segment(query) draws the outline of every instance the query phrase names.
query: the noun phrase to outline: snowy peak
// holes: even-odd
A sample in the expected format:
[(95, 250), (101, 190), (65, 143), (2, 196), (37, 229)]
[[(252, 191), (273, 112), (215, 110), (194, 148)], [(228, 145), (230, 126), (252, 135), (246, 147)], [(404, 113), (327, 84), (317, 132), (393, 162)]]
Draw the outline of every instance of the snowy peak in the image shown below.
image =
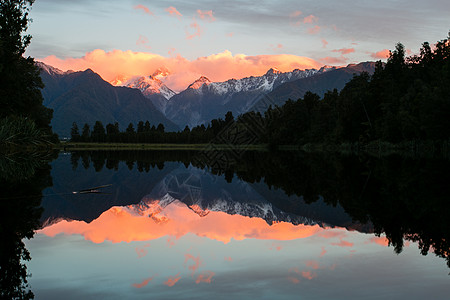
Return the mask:
[(116, 86), (121, 86), (125, 84), (128, 80), (128, 78), (126, 76), (122, 75), (118, 75), (116, 78), (111, 81), (110, 82), (111, 85)]
[(212, 82), (207, 78), (208, 77), (202, 76), (200, 78), (195, 81), (190, 85), (189, 84), (188, 89), (199, 89), (204, 85), (208, 85)]
[(270, 75), (279, 74), (283, 73), (281, 71), (276, 68), (271, 68), (266, 72), (265, 76)]
[(59, 69), (46, 64), (42, 62), (36, 61), (35, 64), (38, 67), (43, 71), (51, 75), (61, 75), (73, 73), (74, 72), (70, 70), (68, 71), (63, 71)]
[(123, 85), (127, 87), (139, 89), (143, 94), (143, 95), (147, 97), (154, 94), (160, 94), (168, 100), (169, 99), (176, 94), (176, 93), (169, 88), (160, 80), (151, 74), (150, 76), (145, 76), (135, 77), (125, 82)]
[(160, 79), (166, 77), (171, 74), (171, 73), (167, 67), (163, 66), (154, 71), (154, 72), (151, 76), (155, 78)]

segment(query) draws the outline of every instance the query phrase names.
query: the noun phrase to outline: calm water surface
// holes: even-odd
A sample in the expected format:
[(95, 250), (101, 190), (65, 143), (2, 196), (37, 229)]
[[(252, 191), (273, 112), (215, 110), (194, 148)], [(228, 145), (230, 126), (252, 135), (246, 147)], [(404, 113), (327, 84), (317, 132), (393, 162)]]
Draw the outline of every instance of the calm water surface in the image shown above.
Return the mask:
[[(32, 275), (26, 279), (36, 299), (231, 299), (421, 299), (426, 298), (447, 299), (450, 293), (449, 256), (450, 207), (448, 194), (449, 164), (447, 159), (416, 159), (393, 156), (386, 158), (311, 155), (285, 152), (274, 154), (262, 152), (247, 152), (238, 157), (228, 153), (215, 153), (208, 156), (194, 152), (86, 152), (60, 153), (50, 164), (37, 165), (34, 172), (18, 179), (3, 179), (11, 190), (6, 195), (12, 203), (15, 185), (29, 184), (20, 203), (8, 208), (12, 224), (20, 224), (20, 218), (36, 218), (36, 222), (22, 232), (35, 231), (33, 239), (25, 239), (24, 251), (29, 250), (32, 260), (22, 263)], [(31, 197), (42, 190), (43, 197)]]

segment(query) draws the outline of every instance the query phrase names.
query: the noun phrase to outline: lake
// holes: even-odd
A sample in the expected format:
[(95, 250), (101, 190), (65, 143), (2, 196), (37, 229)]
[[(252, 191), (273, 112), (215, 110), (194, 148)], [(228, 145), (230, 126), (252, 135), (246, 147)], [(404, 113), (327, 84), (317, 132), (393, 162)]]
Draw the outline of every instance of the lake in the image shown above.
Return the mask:
[(36, 299), (297, 299), (447, 299), (450, 292), (450, 162), (448, 158), (391, 155), (386, 157), (321, 153), (240, 151), (78, 151), (0, 158), (1, 184), (1, 292), (3, 297), (31, 297), (30, 290)]

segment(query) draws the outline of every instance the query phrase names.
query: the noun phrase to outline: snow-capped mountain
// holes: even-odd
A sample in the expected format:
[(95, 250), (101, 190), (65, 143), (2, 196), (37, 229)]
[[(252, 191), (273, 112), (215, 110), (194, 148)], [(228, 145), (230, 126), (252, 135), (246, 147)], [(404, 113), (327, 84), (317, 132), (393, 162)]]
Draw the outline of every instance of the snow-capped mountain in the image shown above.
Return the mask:
[(282, 72), (273, 68), (269, 69), (263, 76), (253, 76), (240, 79), (232, 79), (222, 82), (211, 82), (207, 77), (202, 76), (191, 84), (187, 89), (174, 96), (168, 101), (167, 106), (163, 112), (166, 116), (177, 124), (183, 124), (192, 127), (204, 123), (206, 123), (215, 118), (223, 117), (227, 111), (231, 111), (235, 116), (248, 111), (265, 95), (284, 83), (306, 78), (336, 69), (335, 68), (326, 66), (319, 69), (310, 69), (302, 70), (296, 69), (290, 72)]
[(38, 67), (43, 71), (47, 73), (52, 76), (65, 75), (70, 74), (75, 72), (71, 70), (65, 71), (63, 71), (59, 69), (52, 66), (46, 64), (42, 62), (36, 61), (35, 64)]
[(211, 82), (207, 77), (203, 76), (201, 76), (201, 77), (188, 86), (187, 90), (188, 89), (193, 89), (201, 91), (200, 89), (205, 85), (209, 85)]
[(142, 92), (144, 96), (148, 97), (155, 94), (160, 94), (168, 100), (176, 94), (176, 93), (166, 86), (161, 80), (157, 78), (158, 75), (154, 76), (153, 74), (148, 76), (135, 77), (125, 82), (123, 85), (124, 86), (132, 88), (137, 88)]
[(210, 212), (223, 212), (230, 215), (238, 215), (256, 218), (261, 218), (271, 225), (275, 222), (288, 222), (296, 225), (300, 224), (313, 225), (317, 224), (324, 225), (318, 220), (313, 220), (307, 217), (285, 212), (276, 207), (270, 202), (254, 190), (250, 184), (239, 180), (229, 183), (228, 184), (224, 178), (206, 173), (202, 170), (191, 166), (186, 169), (182, 168), (173, 171), (169, 174), (155, 187), (151, 193), (143, 198), (140, 203), (128, 206), (128, 210), (134, 214), (148, 216), (152, 218), (157, 217), (158, 214), (175, 201), (180, 201), (201, 217), (207, 216)]

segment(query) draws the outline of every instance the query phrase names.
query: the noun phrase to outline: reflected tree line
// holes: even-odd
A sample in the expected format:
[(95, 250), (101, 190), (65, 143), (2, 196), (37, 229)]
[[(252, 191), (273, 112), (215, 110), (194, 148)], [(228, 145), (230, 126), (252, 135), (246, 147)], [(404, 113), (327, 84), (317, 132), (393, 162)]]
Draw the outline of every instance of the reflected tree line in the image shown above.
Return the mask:
[(33, 299), (34, 297), (27, 280), (28, 274), (25, 262), (31, 259), (30, 254), (25, 247), (24, 240), (32, 238), (36, 229), (40, 226), (39, 220), (42, 213), (41, 202), (43, 189), (52, 185), (52, 181), (50, 173), (51, 168), (48, 162), (57, 155), (50, 153), (25, 153), (27, 154), (0, 155), (0, 184), (1, 188), (0, 201), (0, 299)]
[[(418, 242), (422, 255), (432, 251), (438, 256), (445, 258), (450, 268), (450, 203), (449, 199), (450, 191), (450, 161), (445, 158), (413, 158), (396, 155), (380, 158), (368, 156), (350, 156), (334, 154), (291, 152), (245, 152), (238, 158), (230, 151), (223, 151), (215, 153), (196, 151), (124, 151), (120, 152), (108, 151), (83, 151), (72, 153), (72, 163), (74, 168), (81, 164), (86, 169), (91, 165), (98, 171), (104, 168), (117, 169), (120, 162), (124, 162), (130, 170), (134, 169), (140, 172), (147, 172), (152, 168), (164, 169), (164, 162), (174, 161), (204, 169), (216, 175), (224, 176), (229, 183), (236, 177), (249, 183), (263, 183), (274, 189), (281, 189), (288, 195), (302, 196), (307, 203), (317, 202), (321, 196), (327, 204), (334, 206), (341, 205), (354, 221), (364, 224), (372, 223), (376, 234), (385, 234), (397, 254), (403, 250), (405, 240)], [(278, 201), (274, 205), (284, 211), (296, 214), (302, 214), (294, 201)]]
[[(383, 158), (329, 154), (294, 152), (244, 152), (238, 157), (231, 151), (214, 152), (194, 151), (80, 151), (71, 153), (72, 168), (94, 168), (97, 172), (105, 168), (116, 170), (125, 163), (128, 169), (146, 173), (155, 168), (163, 169), (166, 162), (181, 162), (187, 169), (190, 165), (207, 170), (213, 174), (225, 177), (228, 182), (238, 179), (251, 183), (268, 185), (272, 189), (280, 189), (288, 195), (301, 195), (306, 202), (313, 203), (322, 197), (326, 203), (332, 206), (341, 205), (354, 221), (364, 224), (371, 223), (376, 234), (385, 234), (397, 254), (402, 251), (405, 241), (418, 242), (422, 255), (431, 252), (445, 259), (450, 268), (450, 205), (449, 199), (450, 161), (445, 158), (409, 158), (395, 155)], [(0, 183), (2, 187), (0, 217), (0, 299), (32, 299), (33, 295), (27, 283), (28, 275), (25, 262), (30, 259), (30, 254), (25, 247), (24, 239), (32, 238), (35, 230), (40, 227), (42, 190), (52, 185), (49, 162), (56, 154), (34, 155), (0, 157)], [(272, 200), (275, 206), (288, 213), (301, 214), (300, 206), (293, 200)]]

